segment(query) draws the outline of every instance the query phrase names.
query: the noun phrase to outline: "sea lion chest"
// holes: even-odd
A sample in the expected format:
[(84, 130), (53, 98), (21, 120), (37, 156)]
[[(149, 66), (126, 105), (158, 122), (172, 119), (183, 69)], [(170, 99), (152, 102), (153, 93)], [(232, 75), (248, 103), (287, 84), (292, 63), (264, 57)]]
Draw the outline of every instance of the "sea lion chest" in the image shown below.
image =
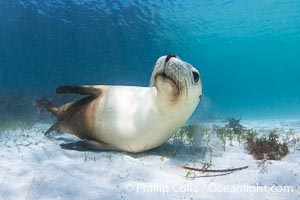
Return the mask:
[(148, 87), (116, 87), (116, 86), (107, 90), (105, 95), (97, 100), (97, 105), (95, 111), (95, 128), (94, 135), (95, 139), (105, 142), (123, 150), (134, 151), (140, 151), (152, 148), (160, 145), (166, 141), (186, 120), (175, 116), (173, 112), (162, 112), (156, 102), (153, 91)]

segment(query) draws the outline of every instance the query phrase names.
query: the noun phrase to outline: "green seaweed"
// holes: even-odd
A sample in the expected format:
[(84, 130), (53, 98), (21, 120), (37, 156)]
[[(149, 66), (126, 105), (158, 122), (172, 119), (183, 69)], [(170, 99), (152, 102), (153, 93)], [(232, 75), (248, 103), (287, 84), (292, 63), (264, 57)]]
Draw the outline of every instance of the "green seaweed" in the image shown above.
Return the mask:
[[(232, 141), (236, 139), (239, 143), (244, 145), (251, 155), (253, 155), (255, 159), (260, 160), (266, 159), (271, 160), (278, 160), (286, 156), (289, 152), (289, 145), (293, 145), (295, 149), (299, 143), (300, 139), (296, 137), (296, 133), (290, 130), (288, 134), (281, 134), (287, 136), (281, 140), (283, 140), (282, 142), (279, 138), (279, 130), (272, 130), (267, 134), (260, 134), (256, 131), (251, 129), (247, 129), (241, 125), (239, 126), (232, 127), (228, 125), (223, 126), (215, 125), (214, 124), (213, 129), (217, 134), (217, 135), (221, 140), (223, 144), (224, 151), (229, 140), (229, 145), (232, 145)], [(259, 135), (265, 135), (260, 137)]]
[(27, 126), (26, 125), (24, 122), (12, 120), (0, 120), (0, 131), (10, 130), (14, 130), (23, 129)]
[(174, 137), (175, 139), (179, 139), (181, 140), (186, 139), (188, 143), (192, 142), (194, 138), (198, 125), (196, 124), (191, 124), (193, 123), (189, 124), (188, 124), (182, 127), (179, 130), (175, 135)]

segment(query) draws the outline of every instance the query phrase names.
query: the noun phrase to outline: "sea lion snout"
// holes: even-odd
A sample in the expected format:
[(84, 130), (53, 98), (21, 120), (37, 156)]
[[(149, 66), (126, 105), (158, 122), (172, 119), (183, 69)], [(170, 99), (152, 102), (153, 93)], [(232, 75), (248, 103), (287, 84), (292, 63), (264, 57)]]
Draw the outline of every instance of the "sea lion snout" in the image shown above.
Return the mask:
[(166, 63), (173, 57), (177, 58), (177, 55), (173, 54), (168, 54), (166, 57), (165, 61)]
[(151, 79), (151, 86), (156, 87), (159, 97), (163, 97), (162, 99), (168, 100), (173, 103), (180, 99), (187, 100), (188, 96), (195, 95), (189, 98), (194, 99), (198, 102), (201, 98), (198, 96), (202, 95), (202, 86), (201, 81), (200, 74), (197, 69), (190, 64), (180, 59), (181, 58), (174, 54), (167, 54), (167, 55), (160, 57), (157, 61), (154, 68)]

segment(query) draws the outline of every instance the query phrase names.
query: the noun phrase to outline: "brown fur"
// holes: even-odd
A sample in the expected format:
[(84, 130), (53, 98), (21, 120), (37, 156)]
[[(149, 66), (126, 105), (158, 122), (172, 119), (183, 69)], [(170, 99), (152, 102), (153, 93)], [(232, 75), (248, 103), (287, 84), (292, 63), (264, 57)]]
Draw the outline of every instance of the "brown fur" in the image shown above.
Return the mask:
[(107, 90), (107, 86), (63, 86), (56, 89), (58, 94), (63, 93), (73, 93), (89, 95), (83, 99), (63, 105), (59, 108), (57, 108), (44, 98), (40, 100), (36, 99), (35, 100), (37, 106), (41, 106), (45, 108), (57, 117), (57, 122), (48, 129), (45, 134), (47, 135), (51, 132), (61, 130), (77, 136), (82, 139), (86, 139), (88, 140), (93, 139), (96, 106), (99, 99), (103, 99), (104, 94)]
[(64, 131), (77, 136), (82, 139), (93, 139), (92, 134), (94, 131), (94, 125), (95, 117), (94, 112), (95, 114), (96, 97), (89, 96), (78, 101), (70, 103), (64, 105), (59, 108), (59, 113), (60, 111), (61, 115), (58, 119), (58, 124), (60, 129)]

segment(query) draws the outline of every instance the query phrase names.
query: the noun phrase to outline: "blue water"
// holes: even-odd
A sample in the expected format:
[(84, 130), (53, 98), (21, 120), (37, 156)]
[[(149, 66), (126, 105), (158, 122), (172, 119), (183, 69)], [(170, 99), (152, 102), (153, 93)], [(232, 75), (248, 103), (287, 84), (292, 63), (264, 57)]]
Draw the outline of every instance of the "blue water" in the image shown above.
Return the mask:
[(204, 89), (204, 98), (193, 117), (210, 116), (257, 118), (291, 118), (300, 117), (300, 0), (229, 0), (153, 1), (65, 0), (0, 0), (0, 94), (18, 93), (30, 100), (35, 96), (54, 96), (54, 90), (56, 86), (68, 84), (97, 84), (148, 85), (154, 63), (159, 56), (169, 53), (175, 53), (198, 68), (201, 73)]

